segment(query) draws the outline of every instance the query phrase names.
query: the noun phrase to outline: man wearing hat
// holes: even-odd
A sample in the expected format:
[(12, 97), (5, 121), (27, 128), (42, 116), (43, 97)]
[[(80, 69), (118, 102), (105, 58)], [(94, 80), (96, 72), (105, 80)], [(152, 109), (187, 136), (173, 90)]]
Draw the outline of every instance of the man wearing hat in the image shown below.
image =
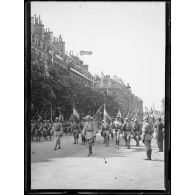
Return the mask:
[(153, 127), (149, 120), (149, 118), (150, 117), (146, 116), (145, 115), (144, 120), (142, 131), (143, 132), (142, 139), (146, 149), (147, 159), (144, 160), (151, 160), (151, 155), (152, 151), (151, 144), (152, 137), (154, 130), (153, 132)]
[(88, 156), (92, 155), (92, 146), (94, 142), (94, 138), (95, 136), (93, 123), (92, 118), (89, 114), (87, 117), (86, 115), (86, 122), (83, 129), (82, 134), (85, 135), (86, 140), (88, 141), (89, 151)]
[(108, 146), (109, 144), (109, 139), (111, 131), (110, 128), (109, 124), (105, 121), (103, 119), (102, 123), (101, 130), (102, 133), (100, 134), (104, 133), (104, 138), (105, 142), (103, 143), (107, 144), (104, 146)]
[(131, 135), (135, 136), (134, 135), (135, 133), (134, 132), (132, 124), (129, 118), (127, 118), (129, 117), (125, 118), (125, 121), (122, 127), (122, 129), (126, 135), (126, 145), (129, 150), (130, 148), (130, 143)]
[(134, 138), (136, 142), (136, 146), (139, 146), (140, 145), (139, 142), (141, 139), (141, 135), (140, 137), (141, 133), (141, 126), (136, 117), (133, 123), (133, 126), (135, 134)]
[[(57, 118), (56, 116), (55, 121), (53, 125), (52, 130), (54, 133), (55, 139), (56, 137), (55, 142), (55, 146), (53, 150), (60, 149), (61, 149), (60, 138), (62, 136), (63, 132), (63, 128), (61, 123), (60, 122), (58, 116)], [(57, 147), (58, 145), (58, 149)]]
[(163, 132), (164, 126), (162, 122), (161, 123), (161, 118), (158, 118), (158, 120), (156, 124), (157, 134), (156, 135), (157, 143), (159, 150), (158, 152), (163, 152), (163, 141), (164, 137)]
[(74, 143), (72, 144), (78, 144), (79, 134), (79, 126), (76, 122), (76, 118), (74, 118), (72, 122), (71, 127), (73, 133)]
[(116, 116), (116, 119), (113, 124), (113, 128), (115, 129), (116, 139), (116, 146), (119, 150), (120, 136), (121, 132), (122, 124), (119, 120), (119, 116)]

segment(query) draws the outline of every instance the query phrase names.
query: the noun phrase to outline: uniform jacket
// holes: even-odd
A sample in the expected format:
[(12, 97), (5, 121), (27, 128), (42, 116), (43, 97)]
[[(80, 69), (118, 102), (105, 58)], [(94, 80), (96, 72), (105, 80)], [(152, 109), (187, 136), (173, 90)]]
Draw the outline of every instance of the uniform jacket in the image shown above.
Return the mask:
[(164, 137), (163, 132), (164, 124), (163, 126), (162, 122), (158, 122), (156, 126), (157, 126), (156, 129), (157, 127), (157, 132), (156, 139), (159, 140), (163, 140), (163, 135)]
[(62, 135), (63, 130), (62, 125), (60, 122), (56, 122), (53, 124), (52, 131), (54, 131), (54, 135), (57, 136)]
[(143, 140), (152, 140), (153, 131), (153, 127), (151, 123), (147, 122), (145, 122), (144, 121), (142, 130), (143, 134)]
[(122, 127), (122, 123), (118, 121), (114, 121), (113, 126), (113, 128), (116, 130), (114, 131), (119, 131)]
[(83, 135), (85, 135), (85, 138), (88, 139), (93, 139), (95, 135), (94, 134), (94, 130), (93, 123), (91, 120), (90, 122), (86, 122), (82, 132)]
[(134, 131), (133, 127), (131, 123), (132, 122), (125, 122), (122, 127), (122, 130), (127, 134), (131, 134), (129, 135), (133, 134), (134, 135), (135, 134)]

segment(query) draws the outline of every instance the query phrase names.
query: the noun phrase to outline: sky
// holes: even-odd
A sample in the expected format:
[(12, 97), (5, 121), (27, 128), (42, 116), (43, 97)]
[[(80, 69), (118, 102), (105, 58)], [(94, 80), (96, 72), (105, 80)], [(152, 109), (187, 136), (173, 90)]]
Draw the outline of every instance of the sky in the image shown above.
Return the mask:
[[(115, 74), (123, 80), (125, 84), (129, 83), (134, 94), (142, 99), (145, 106), (150, 108), (154, 103), (155, 109), (161, 110), (162, 106), (161, 101), (165, 93), (165, 6), (165, 2), (31, 2), (31, 16), (40, 15), (43, 24), (53, 32), (54, 36), (62, 35), (62, 37), (65, 42), (65, 50), (69, 52), (71, 50), (83, 60), (85, 64), (89, 64), (89, 71), (93, 74), (101, 75), (101, 72), (112, 77)], [(93, 55), (79, 56), (81, 50), (93, 51)]]

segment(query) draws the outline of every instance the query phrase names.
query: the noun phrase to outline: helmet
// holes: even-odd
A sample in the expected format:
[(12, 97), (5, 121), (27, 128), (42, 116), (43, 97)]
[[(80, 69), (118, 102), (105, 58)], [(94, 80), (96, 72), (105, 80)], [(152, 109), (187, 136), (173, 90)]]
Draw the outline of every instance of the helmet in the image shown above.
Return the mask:
[(146, 116), (143, 118), (145, 119), (143, 120), (148, 122), (149, 121), (149, 117), (147, 116)]
[(85, 120), (92, 120), (92, 117), (89, 115), (88, 114), (85, 118)]

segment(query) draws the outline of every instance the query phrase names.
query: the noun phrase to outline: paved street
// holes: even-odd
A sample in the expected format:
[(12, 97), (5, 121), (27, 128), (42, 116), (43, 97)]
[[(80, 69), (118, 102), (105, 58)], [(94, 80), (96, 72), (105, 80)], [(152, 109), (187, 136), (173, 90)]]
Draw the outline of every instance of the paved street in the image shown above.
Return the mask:
[(73, 140), (72, 136), (63, 136), (61, 143), (62, 148), (61, 150), (53, 151), (54, 141), (43, 141), (39, 143), (32, 142), (31, 147), (31, 188), (34, 189), (139, 189), (164, 190), (164, 153), (157, 152), (155, 140), (153, 142), (153, 146), (152, 161), (143, 160), (146, 156), (144, 146), (136, 147), (133, 139), (132, 141), (130, 150), (123, 147), (124, 142), (121, 138), (121, 148), (119, 149), (115, 148), (114, 143), (112, 139), (109, 147), (105, 147), (103, 144), (103, 138), (98, 134), (96, 143), (93, 147), (93, 154), (91, 157), (87, 157), (88, 149), (87, 145), (81, 145), (81, 139), (78, 145), (73, 144)]

